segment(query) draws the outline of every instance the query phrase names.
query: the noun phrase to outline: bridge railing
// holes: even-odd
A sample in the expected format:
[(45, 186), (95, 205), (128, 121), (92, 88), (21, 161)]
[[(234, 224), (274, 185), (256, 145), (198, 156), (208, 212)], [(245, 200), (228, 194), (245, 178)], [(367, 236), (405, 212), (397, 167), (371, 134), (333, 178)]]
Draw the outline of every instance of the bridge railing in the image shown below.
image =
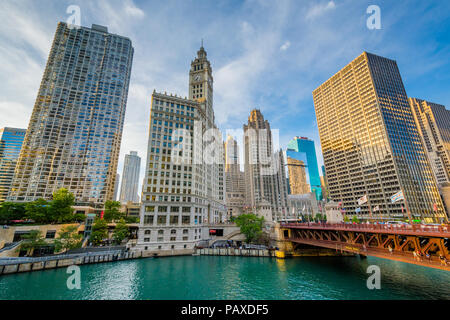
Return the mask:
[(317, 227), (325, 229), (337, 229), (354, 230), (383, 231), (405, 231), (442, 233), (450, 233), (450, 225), (441, 225), (405, 224), (362, 224), (340, 223), (333, 224), (329, 223), (281, 223), (281, 226), (290, 227), (302, 226), (309, 227)]

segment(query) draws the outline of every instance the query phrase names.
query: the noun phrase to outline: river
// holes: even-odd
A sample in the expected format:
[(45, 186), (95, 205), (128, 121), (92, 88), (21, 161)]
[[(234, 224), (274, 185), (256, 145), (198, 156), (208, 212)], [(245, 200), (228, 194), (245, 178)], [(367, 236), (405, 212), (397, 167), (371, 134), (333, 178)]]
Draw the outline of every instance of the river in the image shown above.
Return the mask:
[[(211, 299), (285, 299), (289, 300), (356, 299), (362, 300), (375, 299), (450, 299), (450, 272), (371, 257), (364, 259), (357, 257), (307, 257), (278, 260), (274, 258), (206, 256), (186, 256), (182, 257), (153, 258), (94, 264), (81, 266), (81, 289), (69, 290), (66, 283), (69, 276), (66, 268), (0, 276), (0, 299), (62, 299), (67, 300), (78, 299), (125, 299), (129, 300), (190, 299), (198, 300)], [(381, 271), (381, 289), (368, 290), (366, 283), (368, 276), (367, 271), (368, 265), (378, 265)]]

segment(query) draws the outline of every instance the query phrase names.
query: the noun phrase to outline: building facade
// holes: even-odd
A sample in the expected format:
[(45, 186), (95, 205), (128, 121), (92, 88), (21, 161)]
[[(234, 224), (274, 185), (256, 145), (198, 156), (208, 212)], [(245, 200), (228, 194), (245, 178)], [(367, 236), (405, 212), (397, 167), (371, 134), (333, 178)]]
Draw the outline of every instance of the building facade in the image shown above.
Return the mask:
[(140, 169), (141, 163), (141, 159), (136, 151), (131, 151), (129, 155), (125, 155), (124, 168), (123, 167), (122, 181), (119, 201), (123, 203), (131, 202), (135, 203), (139, 203), (138, 187), (139, 183)]
[[(408, 219), (407, 207), (414, 220), (423, 220), (427, 222), (439, 222), (446, 219), (443, 206), (434, 177), (420, 138), (396, 62), (389, 59), (364, 52), (314, 91), (313, 96), (327, 177), (329, 193), (332, 200), (342, 204), (342, 208), (347, 214), (356, 215), (362, 219)], [(390, 197), (402, 190), (405, 200), (392, 203)], [(367, 201), (357, 202), (366, 195)]]
[(121, 175), (117, 173), (116, 176), (114, 191), (113, 198), (112, 200), (115, 201), (117, 201), (117, 199), (119, 191), (120, 176)]
[(418, 130), (422, 140), (438, 185), (440, 186), (446, 183), (450, 183), (450, 110), (445, 109), (445, 106), (433, 103), (423, 100), (415, 98), (409, 98), (409, 101)]
[(302, 216), (304, 217), (306, 221), (313, 221), (315, 215), (319, 213), (319, 204), (316, 198), (315, 193), (310, 192), (303, 194), (292, 194), (288, 195), (289, 214), (287, 218), (292, 219), (297, 219)]
[(220, 131), (216, 128), (212, 106), (213, 90), (212, 67), (206, 57), (206, 52), (203, 47), (197, 52), (197, 57), (191, 64), (189, 83), (189, 99), (171, 95), (153, 92), (150, 116), (150, 126), (145, 178), (143, 186), (143, 193), (137, 250), (177, 250), (192, 249), (201, 239), (201, 229), (205, 224), (222, 222), (226, 219), (223, 141)]
[(296, 137), (288, 143), (287, 152), (286, 151), (287, 157), (305, 162), (305, 167), (308, 173), (308, 180), (310, 187), (310, 191), (316, 194), (316, 198), (320, 201), (322, 198), (322, 190), (315, 147), (314, 141), (304, 137)]
[(310, 192), (310, 187), (307, 181), (305, 167), (305, 165), (303, 161), (292, 158), (288, 156), (287, 161), (289, 181), (290, 190), (289, 194), (305, 194)]
[(22, 146), (23, 141), (27, 130), (23, 129), (5, 127), (5, 128), (0, 129), (0, 203), (4, 202), (6, 199), (10, 190), (18, 157), (20, 153)]
[(287, 202), (287, 181), (285, 171), (285, 166), (283, 154), (281, 150), (277, 151), (273, 150), (272, 134), (269, 122), (265, 120), (260, 110), (253, 109), (248, 119), (248, 123), (243, 127), (244, 133), (244, 152), (245, 158), (244, 165), (246, 197), (246, 202), (253, 213), (264, 217), (266, 221), (279, 221), (288, 215)]
[(240, 170), (239, 149), (237, 141), (232, 136), (228, 136), (224, 144), (225, 156), (225, 166), (226, 188), (226, 195), (227, 215), (228, 221), (231, 217), (235, 217), (243, 213), (246, 205), (245, 198), (245, 181), (244, 172)]
[(130, 39), (109, 33), (106, 27), (99, 26), (71, 28), (65, 23), (60, 22), (57, 27), (52, 46), (17, 165), (9, 198), (13, 201), (30, 201), (40, 198), (50, 199), (53, 192), (62, 187), (66, 188), (74, 194), (77, 203), (93, 203), (100, 206), (106, 201), (113, 198), (120, 147), (134, 50)]

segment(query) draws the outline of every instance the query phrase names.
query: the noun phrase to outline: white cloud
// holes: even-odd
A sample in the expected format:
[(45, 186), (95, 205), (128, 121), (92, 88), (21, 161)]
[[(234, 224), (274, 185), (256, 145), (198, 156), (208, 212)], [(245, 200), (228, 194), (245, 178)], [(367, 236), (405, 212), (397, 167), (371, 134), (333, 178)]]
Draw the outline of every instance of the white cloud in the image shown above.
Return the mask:
[(136, 18), (143, 18), (145, 15), (144, 11), (135, 6), (135, 5), (132, 0), (128, 0), (125, 4), (125, 12), (130, 16)]
[(286, 51), (291, 45), (290, 41), (286, 41), (280, 48), (281, 51)]
[(306, 15), (306, 19), (309, 20), (313, 19), (321, 15), (330, 10), (334, 9), (336, 6), (337, 5), (333, 2), (335, 1), (330, 1), (327, 3), (317, 4), (311, 7), (308, 11)]

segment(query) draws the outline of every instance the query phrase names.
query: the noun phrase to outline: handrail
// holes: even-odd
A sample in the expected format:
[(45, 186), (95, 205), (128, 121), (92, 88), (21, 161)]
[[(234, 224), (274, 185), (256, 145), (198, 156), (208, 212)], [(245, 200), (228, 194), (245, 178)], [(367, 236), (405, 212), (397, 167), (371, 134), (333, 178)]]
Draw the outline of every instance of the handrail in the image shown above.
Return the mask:
[(288, 227), (304, 226), (307, 227), (320, 227), (326, 229), (340, 229), (351, 230), (384, 231), (407, 231), (434, 233), (450, 233), (450, 226), (442, 225), (436, 226), (432, 226), (420, 224), (409, 224), (405, 225), (387, 224), (354, 224), (338, 223), (334, 224), (324, 223), (310, 223), (281, 223), (281, 226)]

